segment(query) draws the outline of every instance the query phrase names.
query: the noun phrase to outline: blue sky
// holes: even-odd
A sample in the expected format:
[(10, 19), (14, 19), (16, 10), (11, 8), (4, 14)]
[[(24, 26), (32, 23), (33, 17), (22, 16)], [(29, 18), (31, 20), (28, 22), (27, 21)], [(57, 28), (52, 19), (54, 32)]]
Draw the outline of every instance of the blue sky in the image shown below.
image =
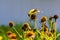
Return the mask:
[[(15, 23), (18, 23), (22, 21), (23, 22), (30, 20), (29, 19), (27, 15), (27, 14), (30, 9), (37, 8), (41, 11), (37, 16), (38, 16), (38, 19), (45, 15), (48, 17), (55, 14), (60, 15), (60, 0), (0, 0), (0, 25), (5, 24), (3, 25), (8, 25), (9, 21), (13, 20)], [(60, 17), (57, 21), (57, 27), (60, 28), (59, 26), (60, 22), (59, 19), (60, 21)]]

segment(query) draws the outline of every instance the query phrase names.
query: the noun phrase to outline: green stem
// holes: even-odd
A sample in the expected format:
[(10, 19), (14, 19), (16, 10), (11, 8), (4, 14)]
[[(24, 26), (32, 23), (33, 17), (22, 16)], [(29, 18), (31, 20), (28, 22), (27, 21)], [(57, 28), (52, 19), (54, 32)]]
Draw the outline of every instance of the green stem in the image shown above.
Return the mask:
[(52, 30), (53, 24), (52, 20), (48, 20), (49, 26), (50, 26), (50, 30)]
[(43, 21), (42, 24), (43, 27), (42, 28), (44, 34), (44, 29), (45, 25), (44, 27), (45, 23)]
[(60, 35), (60, 32), (58, 35), (57, 33), (57, 39)]
[(34, 28), (38, 29), (36, 22), (36, 20), (34, 20)]
[(55, 31), (55, 40), (56, 40), (57, 37), (56, 32), (56, 18), (54, 23)]
[(14, 26), (13, 28), (19, 36), (21, 39), (22, 37), (17, 31)]
[(54, 36), (54, 40), (56, 40), (56, 21), (54, 24), (55, 29), (54, 27), (55, 31)]

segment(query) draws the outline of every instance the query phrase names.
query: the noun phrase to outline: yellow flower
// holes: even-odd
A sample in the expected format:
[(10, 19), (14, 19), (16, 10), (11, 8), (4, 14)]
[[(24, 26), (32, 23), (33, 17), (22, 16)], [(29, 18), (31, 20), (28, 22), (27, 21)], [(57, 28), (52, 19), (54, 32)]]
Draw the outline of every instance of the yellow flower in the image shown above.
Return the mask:
[(44, 33), (48, 33), (48, 29), (47, 25), (42, 23), (42, 24), (41, 28), (42, 26), (41, 31), (43, 31)]
[(34, 38), (35, 36), (34, 32), (32, 31), (27, 31), (25, 34), (25, 38)]
[(0, 40), (4, 39), (2, 38), (4, 37), (0, 36)]
[(48, 34), (49, 37), (53, 37), (53, 35), (50, 31)]
[(11, 32), (12, 31), (8, 31), (7, 33), (8, 35), (7, 36), (11, 39), (16, 39), (16, 34)]
[(47, 17), (45, 16), (44, 16), (41, 18), (41, 22), (43, 22), (47, 21)]
[(46, 38), (41, 39), (44, 40), (46, 40)]
[(9, 32), (8, 30), (7, 35), (10, 39), (13, 33), (10, 31)]
[(31, 29), (29, 23), (26, 22), (26, 24), (25, 22), (22, 28), (24, 31), (29, 30)]
[(11, 30), (10, 32), (9, 30), (7, 33), (8, 36), (12, 34)]
[(48, 33), (48, 28), (45, 27), (44, 30), (45, 33)]
[(13, 27), (14, 26), (14, 22), (12, 21), (10, 21), (9, 24), (10, 27)]
[(37, 10), (39, 9), (31, 9), (28, 14), (29, 17), (31, 14), (36, 14), (41, 11)]
[(16, 39), (17, 38), (15, 33), (13, 33), (11, 37), (11, 39)]
[(15, 33), (13, 33), (8, 36), (10, 39), (16, 39), (17, 38)]
[(54, 33), (55, 33), (55, 30), (53, 29), (49, 32)]

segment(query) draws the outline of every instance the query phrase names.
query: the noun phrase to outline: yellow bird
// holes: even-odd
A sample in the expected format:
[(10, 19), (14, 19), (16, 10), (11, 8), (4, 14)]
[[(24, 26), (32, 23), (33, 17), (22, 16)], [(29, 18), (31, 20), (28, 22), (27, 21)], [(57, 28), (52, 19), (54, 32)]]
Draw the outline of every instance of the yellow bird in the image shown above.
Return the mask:
[(32, 9), (28, 12), (28, 16), (30, 16), (32, 14), (36, 14), (41, 11), (37, 9)]

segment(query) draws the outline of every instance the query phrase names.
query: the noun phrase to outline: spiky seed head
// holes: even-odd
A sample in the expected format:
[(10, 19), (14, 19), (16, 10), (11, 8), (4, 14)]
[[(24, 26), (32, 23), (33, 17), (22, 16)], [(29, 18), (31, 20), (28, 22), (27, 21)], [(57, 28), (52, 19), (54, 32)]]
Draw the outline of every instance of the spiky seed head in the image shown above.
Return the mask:
[(25, 22), (22, 28), (24, 31), (29, 30), (31, 29), (29, 23), (26, 22), (26, 24)]
[(12, 21), (10, 21), (9, 24), (10, 27), (13, 27), (14, 26), (14, 22)]
[(30, 20), (36, 20), (36, 15), (35, 14), (31, 14), (30, 16)]
[(45, 16), (44, 16), (41, 18), (41, 22), (43, 22), (47, 21), (47, 17)]
[(58, 19), (58, 15), (54, 15), (54, 19)]

